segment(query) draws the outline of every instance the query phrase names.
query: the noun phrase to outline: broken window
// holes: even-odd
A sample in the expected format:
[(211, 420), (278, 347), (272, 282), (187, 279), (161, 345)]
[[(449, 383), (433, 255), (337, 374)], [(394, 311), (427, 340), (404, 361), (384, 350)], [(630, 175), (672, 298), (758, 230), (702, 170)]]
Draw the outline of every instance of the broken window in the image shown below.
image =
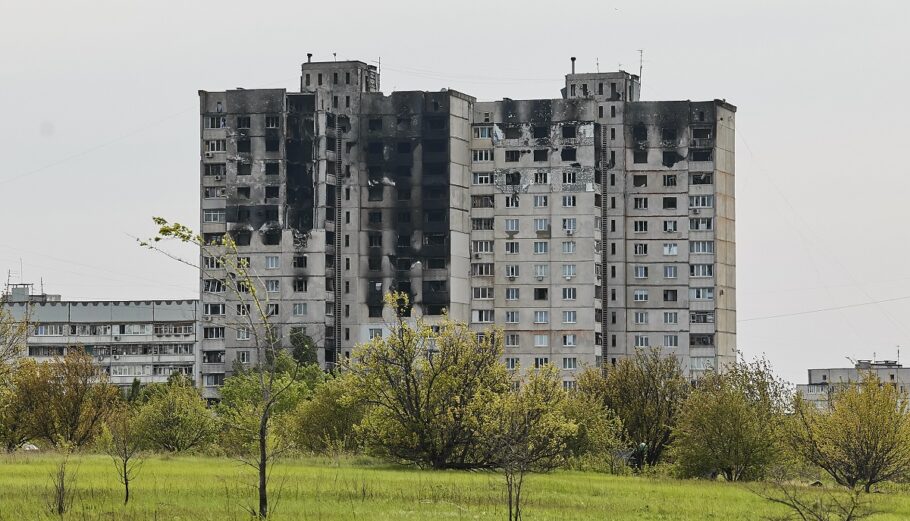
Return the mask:
[(634, 163), (639, 163), (639, 164), (648, 162), (648, 154), (647, 150), (635, 150), (633, 153), (633, 159)]
[(694, 173), (690, 175), (690, 184), (713, 184), (713, 173)]
[(424, 163), (424, 175), (445, 175), (448, 171), (448, 165), (445, 163)]
[(676, 174), (664, 174), (663, 177), (663, 186), (668, 187), (677, 186), (677, 178)]
[(382, 154), (383, 148), (383, 143), (377, 141), (368, 143), (367, 152), (372, 155)]
[(537, 139), (544, 138), (549, 138), (549, 128), (546, 126), (534, 126), (533, 129), (533, 137)]
[(711, 139), (712, 135), (711, 129), (703, 128), (696, 128), (692, 130), (692, 137), (695, 139)]
[(280, 141), (276, 139), (265, 139), (265, 150), (268, 152), (275, 152), (279, 151), (280, 145)]
[(562, 138), (576, 138), (576, 125), (562, 125)]
[(576, 161), (576, 149), (573, 147), (564, 147), (561, 151), (561, 159), (564, 161)]
[(307, 262), (308, 258), (305, 254), (301, 256), (295, 256), (293, 260), (293, 268), (307, 268)]
[(586, 84), (581, 84), (582, 90), (582, 94), (583, 96), (587, 96), (588, 94), (588, 85)]
[(398, 186), (397, 189), (397, 200), (410, 200), (412, 195), (410, 187)]
[[(412, 128), (411, 118), (407, 117), (398, 117), (397, 120), (397, 130), (408, 130)], [(381, 124), (380, 127), (381, 129)]]
[(368, 222), (372, 224), (377, 224), (382, 222), (382, 212), (377, 211), (373, 211), (368, 213)]
[(370, 131), (377, 131), (382, 129), (382, 119), (380, 118), (372, 118), (374, 119), (369, 119), (368, 123), (368, 127)]
[(379, 233), (368, 233), (368, 246), (372, 248), (380, 248), (382, 245), (382, 235)]
[(445, 152), (447, 148), (447, 143), (443, 140), (425, 140), (423, 145), (426, 152), (430, 152), (437, 153)]
[(298, 278), (293, 280), (293, 292), (307, 292), (308, 286), (307, 279), (302, 278)]
[(536, 162), (540, 162), (547, 161), (548, 155), (548, 149), (536, 149), (533, 153), (533, 160)]
[(506, 185), (510, 185), (515, 186), (521, 184), (521, 172), (508, 172), (505, 176), (505, 181)]
[(677, 207), (677, 198), (675, 197), (664, 197), (663, 200), (663, 209), (676, 209)]
[(447, 221), (447, 210), (432, 210), (425, 212), (425, 221), (429, 223), (441, 223)]
[(279, 128), (280, 120), (280, 116), (266, 116), (265, 120), (266, 124), (266, 128)]
[(633, 139), (639, 142), (643, 142), (648, 140), (648, 129), (643, 123), (639, 123), (633, 126)]
[(636, 187), (646, 187), (647, 185), (647, 176), (645, 175), (634, 175), (633, 178), (633, 186)]
[(266, 162), (265, 165), (265, 175), (279, 175), (279, 163), (275, 162)]
[(381, 269), (381, 257), (368, 257), (368, 269), (372, 271), (377, 271)]
[(409, 142), (399, 142), (397, 145), (397, 149), (398, 153), (410, 153), (411, 151), (411, 143)]
[(509, 127), (505, 127), (504, 129), (504, 135), (505, 139), (519, 139), (521, 136), (521, 131), (520, 127), (514, 126)]
[(370, 186), (368, 189), (368, 201), (383, 201), (383, 185), (377, 185), (375, 186)]
[(677, 128), (672, 128), (664, 127), (661, 131), (661, 137), (662, 141), (675, 142), (677, 139)]
[(679, 154), (675, 151), (663, 151), (662, 156), (662, 162), (663, 166), (668, 167), (673, 167), (681, 158)]
[(520, 151), (516, 150), (505, 150), (505, 162), (518, 162), (520, 157)]
[(428, 269), (445, 269), (445, 258), (432, 257), (427, 259)]
[(237, 153), (251, 153), (251, 141), (248, 139), (239, 139), (237, 142)]
[(250, 197), (250, 187), (239, 187), (235, 190), (237, 190), (237, 197), (241, 199), (249, 199)]
[(265, 198), (268, 199), (275, 198), (279, 197), (280, 186), (265, 186)]
[(237, 116), (237, 129), (249, 129), (251, 126), (251, 118), (248, 116)]
[(548, 300), (548, 288), (534, 288), (534, 300)]
[(446, 120), (443, 118), (428, 118), (427, 122), (429, 129), (434, 130), (441, 130), (446, 128)]
[(709, 149), (704, 150), (691, 150), (691, 161), (711, 161), (713, 158), (713, 150)]

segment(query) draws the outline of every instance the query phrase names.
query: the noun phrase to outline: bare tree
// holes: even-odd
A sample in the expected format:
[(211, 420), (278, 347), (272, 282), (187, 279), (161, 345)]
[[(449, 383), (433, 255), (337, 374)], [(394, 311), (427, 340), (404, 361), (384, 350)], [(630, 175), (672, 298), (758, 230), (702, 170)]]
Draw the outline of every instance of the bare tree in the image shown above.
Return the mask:
[(50, 489), (50, 496), (47, 504), (50, 511), (62, 519), (71, 506), (75, 495), (75, 485), (78, 467), (71, 459), (73, 453), (72, 446), (64, 440), (58, 440), (57, 449), (61, 453), (61, 458), (56, 464), (53, 471), (50, 475), (51, 484)]
[[(284, 352), (280, 325), (273, 322), (274, 310), (270, 304), (264, 282), (250, 265), (249, 261), (239, 253), (236, 243), (228, 233), (216, 241), (207, 242), (187, 226), (157, 217), (153, 219), (159, 228), (157, 236), (140, 244), (200, 270), (206, 283), (228, 292), (240, 303), (238, 322), (224, 322), (225, 328), (244, 331), (249, 336), (255, 356), (250, 373), (255, 383), (255, 396), (244, 404), (244, 410), (234, 417), (239, 421), (242, 416), (252, 415), (255, 419), (255, 425), (242, 421), (226, 422), (226, 428), (237, 430), (235, 438), (238, 458), (257, 472), (258, 506), (251, 512), (262, 520), (269, 516), (269, 502), (268, 489), (270, 464), (279, 452), (269, 444), (273, 413), (288, 391), (295, 385), (301, 365), (293, 360), (291, 367), (282, 366), (281, 361), (291, 358), (279, 356)], [(157, 245), (163, 239), (173, 239), (199, 247), (206, 262), (201, 267), (159, 249)]]
[(804, 521), (856, 521), (868, 517), (874, 513), (870, 505), (869, 496), (862, 493), (862, 489), (839, 487), (835, 490), (831, 490), (815, 487), (810, 488), (805, 485), (806, 475), (791, 476), (785, 468), (776, 468), (769, 472), (769, 479), (758, 488), (749, 488), (756, 494), (773, 503), (786, 507), (790, 511), (782, 516), (773, 516), (769, 518), (773, 521), (799, 520)]
[(102, 447), (106, 454), (111, 457), (117, 472), (120, 481), (124, 486), (124, 504), (128, 504), (130, 497), (130, 484), (136, 477), (144, 461), (142, 450), (144, 440), (137, 420), (135, 411), (125, 404), (112, 413), (105, 424), (102, 436)]

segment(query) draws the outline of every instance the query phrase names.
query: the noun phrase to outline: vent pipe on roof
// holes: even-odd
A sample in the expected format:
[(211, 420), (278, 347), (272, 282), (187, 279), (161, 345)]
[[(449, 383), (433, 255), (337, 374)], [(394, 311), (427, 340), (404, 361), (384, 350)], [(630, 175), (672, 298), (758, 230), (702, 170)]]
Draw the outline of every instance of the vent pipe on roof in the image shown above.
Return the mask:
[(574, 57), (571, 57), (571, 72), (574, 76), (575, 72), (575, 67), (576, 57), (572, 56)]
[(307, 53), (307, 62), (310, 63), (312, 59), (313, 54), (311, 53)]

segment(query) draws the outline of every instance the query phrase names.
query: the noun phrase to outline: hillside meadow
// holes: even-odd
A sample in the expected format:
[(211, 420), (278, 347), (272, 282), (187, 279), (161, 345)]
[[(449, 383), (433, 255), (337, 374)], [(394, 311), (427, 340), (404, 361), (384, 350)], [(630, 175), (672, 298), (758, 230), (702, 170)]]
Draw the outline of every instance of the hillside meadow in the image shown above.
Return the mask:
[[(506, 518), (502, 477), (489, 472), (427, 471), (384, 464), (365, 458), (306, 458), (281, 461), (273, 470), (274, 520), (391, 520), (446, 519), (497, 520)], [(234, 460), (209, 457), (152, 457), (146, 461), (132, 487), (132, 498), (128, 506), (122, 506), (122, 490), (111, 462), (106, 456), (86, 455), (74, 458), (76, 493), (67, 520), (170, 520), (219, 521), (250, 518), (245, 508), (252, 504), (254, 491), (251, 472)], [(531, 478), (526, 487), (525, 520), (659, 520), (664, 521), (761, 520), (786, 511), (762, 499), (743, 485), (704, 481), (679, 481), (665, 478), (621, 477), (595, 473), (563, 471)], [(47, 508), (56, 455), (18, 454), (0, 457), (0, 520), (29, 520), (54, 519)], [(900, 491), (873, 495), (877, 521), (910, 520), (910, 497)]]

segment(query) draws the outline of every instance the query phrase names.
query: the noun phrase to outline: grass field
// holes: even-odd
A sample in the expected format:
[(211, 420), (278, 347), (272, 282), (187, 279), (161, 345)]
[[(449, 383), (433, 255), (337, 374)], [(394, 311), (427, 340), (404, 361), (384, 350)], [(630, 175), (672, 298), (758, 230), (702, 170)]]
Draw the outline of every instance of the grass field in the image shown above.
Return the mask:
[[(432, 472), (379, 464), (369, 460), (346, 459), (339, 462), (311, 458), (285, 462), (274, 468), (274, 520), (401, 520), (434, 519), (497, 520), (505, 518), (501, 477), (485, 472)], [(526, 487), (525, 520), (663, 520), (667, 521), (740, 520), (761, 520), (772, 514), (785, 512), (739, 485), (711, 482), (611, 476), (593, 473), (561, 472), (531, 478)], [(102, 456), (79, 456), (74, 504), (67, 520), (190, 520), (195, 521), (249, 519), (245, 509), (254, 496), (252, 474), (232, 460), (206, 457), (152, 458), (146, 462), (134, 484), (130, 505), (122, 506), (122, 490), (110, 460)], [(50, 455), (0, 456), (0, 520), (25, 520), (52, 519), (47, 510), (51, 472), (57, 457)], [(910, 520), (910, 497), (898, 492), (873, 495), (878, 514), (869, 519), (884, 521)]]

